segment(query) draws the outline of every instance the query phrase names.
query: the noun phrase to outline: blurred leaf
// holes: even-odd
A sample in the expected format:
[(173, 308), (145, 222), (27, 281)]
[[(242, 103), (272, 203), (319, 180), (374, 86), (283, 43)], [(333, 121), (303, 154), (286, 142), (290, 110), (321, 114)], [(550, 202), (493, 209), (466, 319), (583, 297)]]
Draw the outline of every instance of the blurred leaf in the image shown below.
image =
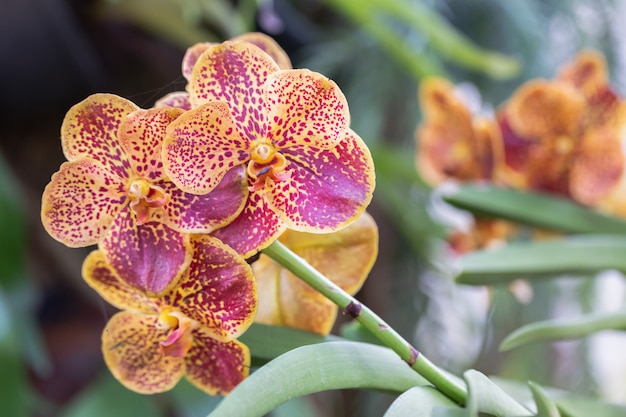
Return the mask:
[(468, 397), (466, 405), (470, 417), (477, 417), (479, 412), (486, 413), (499, 417), (505, 417), (532, 416), (531, 412), (516, 401), (485, 375), (475, 370), (468, 370), (463, 375), (468, 387)]
[(127, 389), (111, 376), (109, 372), (105, 371), (101, 377), (92, 385), (83, 392), (63, 410), (59, 417), (109, 417), (113, 416), (118, 417), (134, 417), (138, 416), (147, 417), (165, 417), (165, 414), (159, 410), (153, 397), (143, 395), (135, 393)]
[(347, 323), (342, 326), (340, 332), (341, 336), (348, 340), (366, 343), (383, 346), (382, 342), (361, 324), (355, 320)]
[[(543, 387), (542, 389), (546, 395), (555, 402), (560, 411), (561, 417), (621, 417), (626, 416), (626, 406), (609, 404), (598, 399), (594, 398), (573, 395), (565, 391), (550, 387)], [(493, 380), (510, 395), (518, 401), (524, 403), (532, 401), (527, 385), (520, 382), (502, 378), (492, 377)]]
[(626, 221), (615, 217), (608, 216), (580, 205), (571, 200), (545, 194), (533, 193), (486, 185), (466, 185), (458, 187), (456, 191), (444, 196), (444, 200), (453, 205), (473, 212), (477, 214), (501, 218), (528, 225), (571, 233), (604, 234), (626, 234)]
[(418, 79), (425, 76), (445, 73), (436, 58), (423, 52), (418, 48), (409, 46), (404, 37), (396, 34), (389, 18), (392, 17), (405, 24), (428, 41), (427, 45), (443, 57), (461, 66), (480, 71), (494, 78), (510, 78), (519, 72), (519, 64), (515, 59), (496, 53), (485, 51), (475, 45), (447, 22), (436, 12), (418, 3), (404, 0), (327, 0), (328, 4), (336, 8), (364, 28), (380, 43), (409, 71)]
[(0, 400), (1, 414), (6, 416), (25, 417), (29, 415), (28, 410), (28, 389), (26, 377), (26, 371), (22, 363), (14, 330), (15, 325), (13, 319), (6, 297), (0, 285), (0, 368), (1, 372), (0, 383)]
[(624, 406), (610, 404), (601, 402), (599, 400), (573, 396), (553, 398), (558, 407), (562, 417), (622, 417), (626, 416), (626, 407)]
[(307, 399), (302, 397), (298, 397), (288, 401), (285, 403), (277, 407), (272, 413), (272, 417), (316, 417), (317, 414), (313, 411), (311, 403)]
[(221, 400), (221, 396), (210, 396), (203, 392), (183, 378), (179, 382), (174, 389), (166, 394), (171, 398), (173, 407), (176, 408), (176, 417), (192, 417), (205, 416), (213, 410)]
[(224, 399), (210, 416), (215, 417), (247, 417), (262, 416), (289, 399), (321, 391), (348, 388), (362, 388), (377, 389), (394, 392), (403, 392), (414, 386), (428, 384), (425, 380), (410, 368), (391, 350), (383, 347), (355, 342), (332, 342), (300, 347), (290, 351), (270, 362), (256, 371), (240, 384)]
[(0, 232), (2, 237), (0, 241), (0, 284), (8, 290), (22, 280), (24, 276), (26, 240), (26, 228), (24, 216), (25, 211), (22, 196), (15, 177), (12, 173), (1, 152), (0, 154)]
[(206, 41), (221, 41), (220, 36), (208, 30), (204, 29), (199, 25), (195, 25), (185, 19), (185, 11), (189, 17), (189, 12), (184, 10), (177, 1), (165, 0), (125, 0), (119, 1), (103, 0), (98, 3), (96, 12), (104, 16), (126, 21), (175, 44), (182, 48), (186, 48), (197, 42)]
[(517, 329), (505, 338), (499, 348), (504, 351), (532, 342), (583, 337), (602, 330), (626, 330), (626, 310), (622, 311), (613, 313), (599, 313), (586, 315), (570, 320), (548, 320), (527, 324)]
[(418, 386), (410, 389), (399, 396), (392, 404), (384, 415), (384, 417), (428, 417), (432, 416), (433, 409), (438, 408), (460, 408), (456, 404), (449, 399), (440, 392), (430, 386)]
[(326, 342), (340, 339), (334, 335), (324, 336), (318, 334), (292, 328), (254, 323), (238, 340), (247, 345), (250, 349), (252, 357), (262, 363), (273, 359), (289, 351), (301, 346)]
[(489, 250), (483, 250), (470, 253), (460, 258), (460, 269), (456, 279), (459, 283), (471, 285), (492, 285), (522, 278), (526, 279), (533, 278), (551, 277), (564, 274), (579, 274), (596, 272), (608, 269), (615, 269), (626, 273), (626, 237), (620, 236), (596, 235), (581, 235), (546, 241), (528, 242), (515, 242), (500, 248)]
[(554, 402), (550, 399), (541, 386), (529, 380), (528, 384), (532, 392), (537, 408), (537, 417), (561, 417), (559, 411)]

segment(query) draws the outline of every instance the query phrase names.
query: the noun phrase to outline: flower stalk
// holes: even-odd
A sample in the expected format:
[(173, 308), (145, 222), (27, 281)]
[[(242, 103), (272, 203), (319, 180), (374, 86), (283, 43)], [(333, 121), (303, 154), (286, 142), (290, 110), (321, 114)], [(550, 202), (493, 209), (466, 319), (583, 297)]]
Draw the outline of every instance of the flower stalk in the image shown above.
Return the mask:
[(262, 251), (267, 255), (297, 276), (334, 303), (346, 313), (355, 319), (382, 342), (386, 346), (395, 351), (409, 366), (435, 386), (441, 392), (459, 404), (464, 404), (467, 397), (467, 389), (437, 367), (421, 354), (400, 335), (376, 314), (308, 264), (304, 259), (294, 253), (278, 240)]

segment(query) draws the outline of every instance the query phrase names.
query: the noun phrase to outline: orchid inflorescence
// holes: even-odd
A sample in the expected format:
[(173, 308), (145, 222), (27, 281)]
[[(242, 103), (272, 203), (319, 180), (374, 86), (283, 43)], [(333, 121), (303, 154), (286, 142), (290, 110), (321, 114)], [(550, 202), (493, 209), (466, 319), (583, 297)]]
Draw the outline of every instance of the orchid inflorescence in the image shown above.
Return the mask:
[[(425, 119), (416, 132), (418, 148), (417, 167), (424, 179), (435, 186), (449, 180), (463, 182), (478, 181), (525, 190), (554, 194), (614, 215), (626, 215), (626, 203), (623, 199), (623, 190), (626, 184), (626, 163), (623, 150), (623, 139), (626, 132), (626, 103), (609, 84), (607, 66), (603, 56), (596, 51), (585, 50), (561, 68), (553, 79), (532, 79), (521, 86), (492, 114), (474, 114), (455, 86), (445, 79), (433, 78), (424, 81), (419, 92)], [(512, 234), (515, 229), (511, 224), (499, 219), (478, 219), (470, 235), (452, 234), (450, 241), (461, 252), (489, 245)]]
[[(237, 339), (250, 326), (259, 310), (260, 322), (301, 328), (324, 334), (329, 332), (337, 314), (336, 308), (262, 257), (257, 265), (245, 261), (280, 238), (334, 279), (345, 291), (356, 292), (369, 272), (377, 251), (377, 227), (365, 211), (372, 198), (375, 183), (372, 156), (361, 138), (351, 128), (347, 101), (337, 85), (321, 74), (304, 69), (292, 69), (288, 56), (269, 36), (251, 32), (220, 44), (203, 43), (192, 46), (183, 57), (182, 72), (188, 83), (185, 92), (169, 93), (149, 109), (141, 109), (127, 99), (111, 94), (95, 94), (69, 109), (61, 128), (62, 148), (66, 159), (44, 190), (41, 213), (43, 225), (51, 236), (70, 247), (98, 246), (84, 261), (82, 274), (87, 283), (112, 305), (122, 310), (111, 318), (103, 331), (102, 346), (105, 361), (114, 376), (128, 388), (145, 394), (170, 390), (183, 376), (209, 394), (226, 394), (249, 374), (250, 351)], [(281, 287), (278, 294), (265, 288)]]

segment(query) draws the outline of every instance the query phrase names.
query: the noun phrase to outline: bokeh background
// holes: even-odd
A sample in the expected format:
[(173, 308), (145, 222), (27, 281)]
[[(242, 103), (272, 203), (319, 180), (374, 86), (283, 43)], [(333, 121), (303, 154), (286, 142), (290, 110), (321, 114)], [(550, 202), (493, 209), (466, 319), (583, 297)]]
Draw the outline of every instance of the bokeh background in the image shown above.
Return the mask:
[[(144, 397), (124, 390), (107, 372), (100, 350), (100, 332), (113, 311), (81, 281), (80, 266), (89, 249), (69, 249), (47, 236), (38, 217), (43, 189), (64, 159), (59, 140), (60, 125), (68, 108), (94, 92), (110, 92), (129, 98), (145, 109), (167, 92), (185, 89), (179, 66), (186, 47), (200, 41), (221, 41), (247, 31), (261, 31), (273, 36), (289, 54), (295, 67), (307, 67), (334, 79), (345, 92), (351, 109), (353, 127), (371, 147), (377, 167), (377, 188), (370, 211), (380, 228), (380, 255), (372, 273), (358, 297), (435, 362), (456, 374), (473, 367), (487, 374), (520, 381), (529, 380), (626, 404), (626, 367), (621, 361), (626, 344), (619, 334), (602, 334), (584, 340), (532, 345), (501, 354), (497, 347), (504, 336), (522, 324), (549, 317), (565, 317), (593, 310), (618, 308), (624, 301), (624, 278), (616, 273), (535, 283), (518, 289), (461, 287), (453, 283), (454, 259), (446, 249), (436, 198), (415, 172), (415, 128), (421, 120), (416, 91), (422, 77), (438, 74), (465, 85), (483, 106), (495, 108), (528, 78), (553, 76), (555, 69), (585, 46), (602, 50), (609, 64), (612, 86), (622, 94), (626, 93), (626, 1), (622, 0), (326, 0), (2, 0), (0, 11), (0, 343), (0, 416), (143, 416), (174, 417), (206, 415), (219, 399), (207, 397), (182, 382), (172, 393)], [(393, 397), (380, 393), (346, 390), (295, 400), (273, 412), (273, 416), (381, 416)], [(508, 55), (520, 64), (517, 73), (491, 74), (434, 42), (438, 36), (453, 29), (474, 46)], [(346, 319), (340, 317), (337, 330)]]

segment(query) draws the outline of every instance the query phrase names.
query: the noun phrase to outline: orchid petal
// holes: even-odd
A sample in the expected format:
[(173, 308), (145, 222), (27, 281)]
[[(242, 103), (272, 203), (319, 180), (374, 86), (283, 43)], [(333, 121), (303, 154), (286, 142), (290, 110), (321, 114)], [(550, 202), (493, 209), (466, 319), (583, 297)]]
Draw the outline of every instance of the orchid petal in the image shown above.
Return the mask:
[(138, 109), (136, 105), (121, 97), (110, 94), (94, 94), (71, 108), (64, 118), (61, 129), (61, 139), (63, 151), (68, 160), (72, 161), (82, 157), (86, 157), (99, 162), (106, 168), (123, 178), (128, 178), (128, 162), (117, 137), (119, 126), (128, 114)]
[(246, 41), (255, 45), (272, 57), (272, 59), (276, 62), (280, 69), (291, 69), (292, 67), (290, 59), (286, 53), (274, 39), (260, 32), (248, 32), (231, 39), (232, 41), (241, 40)]
[(230, 169), (245, 162), (249, 158), (248, 150), (249, 144), (248, 140), (238, 133), (232, 121), (228, 105), (223, 102), (212, 102), (186, 112), (169, 125), (167, 132), (167, 136), (163, 145), (163, 159), (164, 167), (171, 181), (184, 191), (195, 194), (206, 194), (215, 188)]
[[(375, 261), (378, 250), (378, 232), (375, 220), (365, 211), (358, 219), (345, 228), (333, 233), (319, 234), (306, 233), (288, 230), (278, 239), (295, 253), (306, 260), (309, 264), (348, 293), (353, 294), (359, 290), (369, 273)], [(282, 325), (322, 334), (328, 334), (336, 321), (337, 308), (310, 286), (265, 255), (261, 256), (252, 266), (259, 288), (259, 309), (255, 321), (267, 324)]]
[(93, 289), (110, 304), (121, 310), (128, 310), (150, 314), (155, 314), (158, 310), (160, 303), (158, 299), (152, 298), (130, 286), (119, 278), (115, 273), (107, 261), (102, 251), (94, 250), (86, 257), (83, 263), (82, 270), (82, 275), (87, 284)]
[(572, 163), (569, 186), (572, 197), (584, 204), (593, 205), (610, 192), (619, 181), (624, 171), (625, 162), (622, 150), (622, 145), (618, 136), (610, 130), (595, 130), (587, 133), (582, 139), (577, 148), (577, 152)]
[(218, 45), (218, 43), (210, 42), (200, 42), (193, 45), (187, 49), (183, 58), (182, 63), (182, 73), (184, 77), (188, 80), (190, 80), (193, 68), (197, 61), (200, 56), (209, 48), (215, 45)]
[(191, 110), (191, 105), (188, 93), (183, 91), (178, 91), (176, 92), (169, 93), (164, 96), (156, 101), (154, 105), (155, 108), (169, 107), (182, 109), (185, 110)]
[(102, 165), (89, 159), (83, 158), (72, 162), (63, 163), (58, 171), (52, 177), (51, 181), (45, 188), (42, 199), (41, 217), (43, 225), (51, 236), (70, 247), (79, 247), (91, 245), (97, 243), (110, 227), (115, 217), (124, 206), (126, 202), (126, 194), (124, 181), (109, 171)]
[(180, 109), (168, 108), (158, 108), (160, 109), (138, 110), (128, 115), (120, 125), (118, 137), (121, 145), (128, 156), (133, 171), (136, 176), (153, 181), (161, 180), (165, 176), (161, 159), (162, 145), (168, 125), (184, 112)]
[(286, 158), (290, 160), (290, 165), (285, 169), (291, 171), (291, 175), (282, 181), (268, 180), (267, 198), (269, 203), (288, 227), (295, 230), (318, 233), (334, 231), (345, 226), (357, 218), (365, 209), (371, 200), (375, 185), (374, 165), (369, 150), (360, 137), (350, 130), (345, 132), (341, 141), (333, 148), (320, 150), (309, 146), (293, 147), (282, 151)]
[(230, 341), (242, 334), (251, 324), (257, 309), (256, 284), (250, 267), (235, 251), (218, 240), (207, 235), (194, 235), (191, 241), (193, 248), (193, 257), (187, 273), (180, 280), (170, 296), (170, 304), (178, 307), (184, 315), (202, 324), (212, 335), (216, 339), (223, 342)]
[(224, 101), (228, 104), (238, 131), (250, 142), (265, 132), (265, 116), (264, 112), (262, 90), (268, 76), (279, 69), (271, 57), (254, 45), (244, 41), (227, 41), (222, 44), (211, 47), (200, 56), (193, 69), (188, 86), (192, 107), (197, 107), (205, 103), (216, 101)]
[(247, 181), (244, 166), (242, 165), (228, 171), (216, 188), (207, 194), (197, 195), (184, 192), (170, 182), (163, 183), (164, 190), (171, 196), (171, 200), (156, 214), (155, 219), (161, 221), (173, 229), (186, 233), (208, 233), (231, 222), (243, 209), (248, 194)]
[(274, 209), (269, 206), (266, 200), (263, 196), (263, 191), (257, 192), (250, 192), (248, 198), (242, 211), (233, 221), (224, 227), (219, 229), (211, 234), (237, 251), (242, 257), (247, 258), (268, 246), (286, 229), (285, 223), (279, 218)]
[(587, 96), (592, 96), (598, 89), (608, 85), (608, 73), (606, 60), (600, 52), (589, 49), (579, 52), (573, 61), (561, 67), (558, 74), (558, 79), (568, 82)]
[(571, 136), (576, 133), (577, 122), (581, 117), (585, 108), (585, 100), (583, 95), (566, 83), (558, 83), (540, 80), (531, 80), (518, 89), (506, 105), (506, 114), (511, 127), (518, 135), (537, 141), (552, 140), (561, 136)]
[(348, 105), (345, 97), (335, 82), (320, 74), (307, 70), (286, 70), (277, 72), (269, 76), (266, 84), (265, 103), (269, 125), (267, 137), (278, 149), (304, 144), (318, 148), (328, 148), (334, 145), (349, 126), (350, 120)]
[(100, 243), (100, 248), (119, 277), (129, 285), (151, 295), (159, 295), (169, 290), (176, 282), (188, 265), (191, 259), (191, 253), (189, 241), (189, 235), (178, 232), (158, 222), (151, 222), (141, 225), (137, 225), (130, 210), (126, 209), (120, 213), (109, 233)]
[(129, 389), (144, 394), (151, 394), (167, 391), (174, 387), (185, 372), (185, 358), (165, 356), (159, 342), (166, 339), (168, 330), (157, 328), (158, 315), (139, 315), (126, 312), (119, 312), (110, 319), (103, 331), (102, 338), (102, 347), (105, 363), (116, 379)]
[(210, 395), (227, 394), (249, 375), (250, 364), (250, 353), (248, 347), (242, 343), (235, 340), (225, 343), (214, 340), (211, 334), (201, 327), (193, 330), (194, 344), (185, 357), (186, 377), (192, 384)]

